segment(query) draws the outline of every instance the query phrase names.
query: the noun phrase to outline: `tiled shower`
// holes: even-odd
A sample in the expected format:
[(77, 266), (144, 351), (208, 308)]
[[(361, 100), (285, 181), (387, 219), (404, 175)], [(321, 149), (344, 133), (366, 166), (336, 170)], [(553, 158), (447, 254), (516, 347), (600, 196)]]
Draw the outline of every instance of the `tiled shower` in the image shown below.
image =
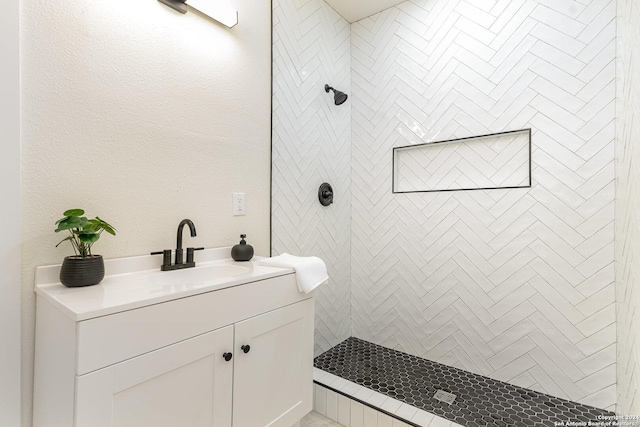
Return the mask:
[[(631, 188), (640, 179), (631, 167), (637, 154), (632, 142), (639, 132), (632, 125), (640, 88), (632, 78), (639, 56), (631, 54), (640, 12), (632, 0), (598, 0), (568, 1), (525, 0), (507, 1), (411, 0), (350, 25), (322, 0), (273, 0), (273, 252), (321, 256), (327, 262), (331, 279), (318, 295), (316, 307), (316, 356), (351, 336), (542, 393), (622, 413), (640, 413), (635, 372), (637, 319), (633, 316), (637, 298), (634, 288), (638, 201)], [(401, 194), (392, 193), (392, 148), (528, 128), (532, 128), (532, 188)], [(335, 203), (326, 209), (317, 202), (317, 188), (324, 181), (334, 185)], [(337, 107), (323, 89), (326, 83), (351, 95), (346, 104)]]

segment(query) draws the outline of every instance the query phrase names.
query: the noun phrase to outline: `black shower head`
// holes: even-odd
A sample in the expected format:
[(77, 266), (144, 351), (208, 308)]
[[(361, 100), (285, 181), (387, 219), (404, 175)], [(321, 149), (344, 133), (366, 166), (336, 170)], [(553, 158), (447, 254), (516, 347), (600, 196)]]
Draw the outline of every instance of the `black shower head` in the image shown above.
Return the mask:
[(340, 105), (344, 103), (348, 98), (348, 95), (331, 87), (327, 84), (326, 86), (325, 84), (325, 91), (328, 93), (331, 89), (334, 93), (334, 99), (335, 105)]

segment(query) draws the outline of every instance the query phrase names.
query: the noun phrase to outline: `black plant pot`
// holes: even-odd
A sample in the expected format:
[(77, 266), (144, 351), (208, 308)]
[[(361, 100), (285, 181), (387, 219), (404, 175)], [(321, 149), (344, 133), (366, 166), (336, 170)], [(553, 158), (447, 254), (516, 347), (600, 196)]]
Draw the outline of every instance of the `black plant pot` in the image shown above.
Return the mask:
[(67, 287), (81, 287), (99, 284), (103, 280), (105, 273), (104, 261), (102, 255), (95, 255), (89, 258), (83, 258), (75, 256), (66, 257), (63, 262), (60, 272), (60, 282)]

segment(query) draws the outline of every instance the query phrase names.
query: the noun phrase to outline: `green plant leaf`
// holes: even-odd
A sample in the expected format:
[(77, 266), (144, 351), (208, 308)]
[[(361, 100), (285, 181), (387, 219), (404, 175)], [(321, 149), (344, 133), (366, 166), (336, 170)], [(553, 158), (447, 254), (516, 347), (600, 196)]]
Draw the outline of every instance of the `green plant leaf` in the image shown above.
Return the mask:
[(101, 223), (102, 228), (108, 233), (115, 236), (116, 234), (116, 229), (110, 224), (103, 220), (98, 217), (96, 217)]
[(55, 247), (57, 247), (61, 244), (66, 241), (72, 240), (73, 238), (73, 236), (69, 236), (67, 237), (58, 243)]
[(72, 216), (64, 219), (58, 223), (58, 227), (55, 231), (57, 232), (74, 228), (81, 228), (85, 226), (88, 222), (87, 217), (82, 217)]
[(79, 226), (80, 223), (77, 217), (68, 217), (59, 222), (57, 229), (54, 231), (59, 232), (64, 230), (68, 230)]
[(114, 236), (116, 235), (116, 230), (111, 227), (111, 226), (107, 224), (103, 224), (103, 229), (108, 233)]
[(91, 219), (89, 220), (88, 220), (86, 225), (82, 228), (85, 230), (99, 231), (101, 228), (101, 222), (95, 219)]
[(83, 215), (84, 215), (85, 211), (81, 209), (71, 209), (64, 212), (63, 215), (67, 217), (79, 217)]
[(84, 243), (91, 244), (99, 240), (100, 236), (99, 234), (93, 231), (78, 231), (80, 232), (76, 232), (80, 241)]

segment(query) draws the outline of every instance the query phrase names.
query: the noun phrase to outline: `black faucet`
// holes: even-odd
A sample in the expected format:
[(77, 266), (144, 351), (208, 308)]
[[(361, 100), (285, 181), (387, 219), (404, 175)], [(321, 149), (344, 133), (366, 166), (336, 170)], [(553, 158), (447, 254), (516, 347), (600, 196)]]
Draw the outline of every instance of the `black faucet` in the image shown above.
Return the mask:
[(177, 240), (175, 256), (175, 265), (183, 265), (183, 251), (182, 247), (183, 239), (183, 230), (185, 225), (188, 225), (190, 229), (191, 237), (196, 237), (196, 229), (194, 223), (189, 219), (185, 219), (180, 222), (177, 231)]
[(183, 256), (183, 250), (182, 246), (183, 240), (183, 230), (185, 225), (188, 225), (190, 229), (191, 237), (196, 237), (196, 229), (194, 223), (189, 219), (185, 219), (180, 222), (177, 231), (177, 241), (175, 253), (175, 263), (171, 265), (171, 250), (167, 250), (151, 253), (151, 255), (163, 255), (163, 263), (161, 267), (161, 271), (168, 271), (186, 268), (195, 267), (194, 255), (194, 251), (202, 250), (205, 248), (195, 248), (191, 247), (187, 248), (187, 259), (184, 263)]

